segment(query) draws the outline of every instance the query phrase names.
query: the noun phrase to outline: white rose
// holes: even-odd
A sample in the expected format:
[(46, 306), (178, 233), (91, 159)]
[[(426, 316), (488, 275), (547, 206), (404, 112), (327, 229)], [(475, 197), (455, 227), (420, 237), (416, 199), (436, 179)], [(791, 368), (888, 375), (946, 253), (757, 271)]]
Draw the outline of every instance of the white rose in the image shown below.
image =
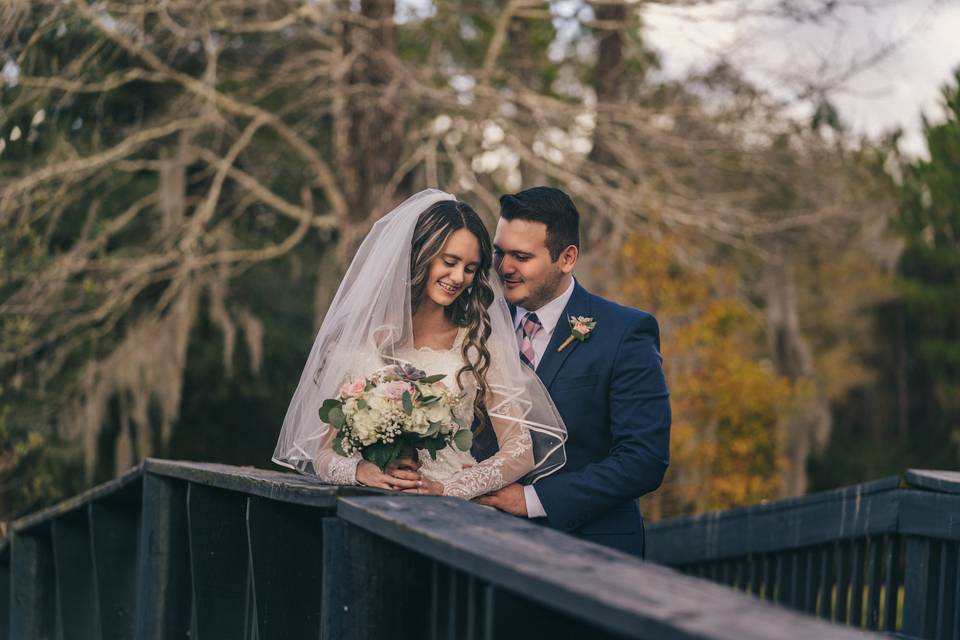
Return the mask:
[(427, 406), (426, 413), (426, 417), (429, 422), (435, 422), (444, 425), (452, 421), (452, 416), (448, 408), (439, 401)]
[(355, 435), (359, 438), (364, 445), (368, 445), (377, 441), (377, 420), (375, 415), (368, 411), (361, 411), (354, 416), (353, 431)]
[(417, 407), (413, 411), (408, 424), (408, 431), (421, 435), (423, 435), (429, 430), (429, 420), (427, 416), (427, 413), (423, 408)]
[(356, 413), (357, 409), (357, 401), (353, 398), (349, 398), (344, 404), (342, 409), (345, 416), (352, 416)]
[(378, 414), (383, 414), (390, 410), (390, 401), (381, 394), (378, 389), (368, 397), (367, 401), (368, 405), (372, 411)]

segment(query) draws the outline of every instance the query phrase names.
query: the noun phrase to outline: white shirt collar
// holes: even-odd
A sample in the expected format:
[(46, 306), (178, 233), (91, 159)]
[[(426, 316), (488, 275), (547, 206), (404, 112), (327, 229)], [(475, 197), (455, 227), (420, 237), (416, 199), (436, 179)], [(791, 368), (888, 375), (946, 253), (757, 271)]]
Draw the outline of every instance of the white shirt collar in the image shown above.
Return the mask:
[[(552, 335), (560, 318), (572, 295), (575, 287), (576, 281), (571, 277), (571, 281), (567, 289), (559, 296), (555, 298), (535, 311), (544, 331), (548, 335)], [(517, 306), (514, 320), (515, 328), (519, 325), (520, 321), (527, 312), (525, 308)]]

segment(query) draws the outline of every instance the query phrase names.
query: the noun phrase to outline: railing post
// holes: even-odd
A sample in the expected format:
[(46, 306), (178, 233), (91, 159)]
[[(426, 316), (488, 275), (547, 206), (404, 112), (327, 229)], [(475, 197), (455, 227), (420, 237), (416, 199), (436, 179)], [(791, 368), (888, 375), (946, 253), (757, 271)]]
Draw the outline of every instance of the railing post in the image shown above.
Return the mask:
[(0, 544), (0, 640), (9, 640), (10, 622), (10, 602), (11, 598), (10, 585), (11, 572), (10, 569), (10, 546), (9, 541)]
[(59, 623), (70, 638), (100, 640), (102, 634), (95, 591), (92, 587), (94, 580), (94, 572), (89, 523), (85, 509), (80, 509), (65, 515), (53, 521), (51, 526), (57, 589)]
[(918, 637), (929, 637), (932, 631), (930, 621), (930, 595), (934, 588), (933, 581), (933, 544), (929, 539), (917, 536), (908, 536), (906, 540), (906, 558), (904, 586), (905, 590), (902, 632), (906, 635)]
[(49, 524), (28, 532), (16, 532), (12, 538), (11, 551), (11, 605), (9, 634), (12, 639), (54, 638), (56, 614), (54, 564)]
[(248, 545), (245, 528), (246, 498), (245, 494), (190, 483), (188, 487), (188, 518), (193, 598), (193, 614), (197, 635), (202, 640), (236, 640), (248, 637), (246, 626), (251, 622)]
[(321, 638), (325, 640), (380, 640), (387, 638), (402, 640), (421, 640), (430, 626), (431, 564), (428, 559), (336, 518), (325, 518), (323, 524), (323, 561)]
[(99, 608), (102, 637), (108, 640), (134, 637), (136, 624), (137, 586), (137, 550), (139, 535), (140, 499), (135, 504), (117, 503), (110, 499), (91, 502), (88, 506), (95, 586)]
[(184, 482), (146, 473), (143, 480), (142, 523), (139, 559), (140, 581), (138, 595), (138, 616), (136, 637), (140, 640), (164, 640), (168, 638), (186, 638), (190, 628), (191, 591), (188, 528), (186, 509), (186, 486)]
[(321, 597), (318, 587), (322, 581), (322, 517), (328, 511), (251, 496), (248, 500), (246, 519), (255, 610), (258, 640), (281, 640), (318, 637), (321, 617)]

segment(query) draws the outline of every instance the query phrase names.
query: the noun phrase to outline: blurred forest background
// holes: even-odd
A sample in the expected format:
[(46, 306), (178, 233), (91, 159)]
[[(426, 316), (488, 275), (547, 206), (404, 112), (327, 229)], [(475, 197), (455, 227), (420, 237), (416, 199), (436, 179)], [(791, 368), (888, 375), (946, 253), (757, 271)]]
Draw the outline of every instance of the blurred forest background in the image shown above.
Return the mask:
[[(577, 275), (591, 290), (658, 315), (675, 416), (671, 465), (664, 487), (645, 502), (653, 518), (741, 505), (871, 479), (912, 467), (957, 469), (960, 459), (960, 76), (944, 79), (945, 118), (923, 123), (930, 157), (906, 157), (897, 150), (898, 132), (869, 141), (851, 133), (829, 99), (829, 87), (807, 86), (800, 98), (812, 106), (806, 119), (726, 63), (679, 80), (655, 73), (662, 62), (642, 39), (645, 2), (547, 2), (532, 0), (433, 1), (409, 10), (392, 0), (313, 1), (271, 0), (88, 2), (84, 0), (6, 0), (0, 4), (0, 447), (0, 521), (8, 520), (108, 479), (148, 456), (268, 466), (285, 410), (326, 307), (357, 244), (376, 217), (421, 187), (434, 186), (456, 193), (494, 224), (499, 194), (538, 184), (555, 184), (571, 194), (583, 214), (584, 258)], [(845, 5), (841, 2), (764, 3), (765, 11), (786, 23), (822, 20)]]

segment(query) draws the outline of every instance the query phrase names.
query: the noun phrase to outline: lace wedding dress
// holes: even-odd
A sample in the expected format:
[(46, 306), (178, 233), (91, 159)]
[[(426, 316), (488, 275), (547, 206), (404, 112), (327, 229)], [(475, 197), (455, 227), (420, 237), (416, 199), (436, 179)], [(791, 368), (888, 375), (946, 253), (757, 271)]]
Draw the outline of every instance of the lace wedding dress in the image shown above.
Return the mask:
[[(435, 461), (425, 449), (418, 451), (423, 477), (444, 484), (444, 495), (469, 499), (494, 491), (520, 479), (534, 468), (533, 445), (529, 429), (519, 422), (496, 418), (492, 420), (499, 447), (499, 452), (478, 464), (469, 451), (462, 451), (452, 445), (438, 451)], [(448, 350), (437, 350), (429, 348), (405, 348), (397, 350), (396, 357), (413, 365), (430, 375), (445, 374), (444, 383), (452, 387), (456, 386), (456, 374), (464, 366), (461, 349), (465, 331), (461, 328), (452, 348)], [(317, 457), (315, 467), (319, 479), (332, 484), (356, 484), (356, 467), (362, 459), (358, 453), (351, 457), (342, 457), (331, 449), (333, 433), (329, 433)], [(469, 374), (464, 376), (465, 394), (461, 410), (465, 425), (473, 422), (473, 405), (477, 390), (475, 382)]]

